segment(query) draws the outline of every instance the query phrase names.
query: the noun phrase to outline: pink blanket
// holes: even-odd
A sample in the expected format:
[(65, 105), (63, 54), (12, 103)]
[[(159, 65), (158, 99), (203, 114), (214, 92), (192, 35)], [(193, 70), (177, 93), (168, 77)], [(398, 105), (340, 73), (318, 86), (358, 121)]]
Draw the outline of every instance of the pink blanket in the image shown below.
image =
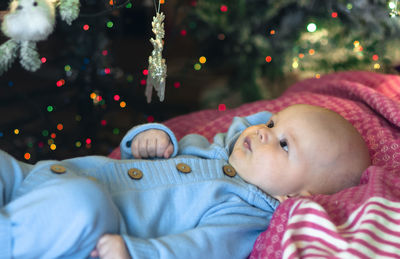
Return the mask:
[[(396, 76), (357, 71), (355, 72), (343, 72), (324, 76), (319, 79), (308, 79), (295, 84), (280, 97), (274, 100), (264, 100), (246, 104), (234, 109), (223, 111), (205, 110), (174, 118), (165, 122), (175, 133), (178, 139), (189, 133), (202, 134), (211, 141), (215, 134), (226, 130), (234, 116), (243, 116), (263, 110), (275, 112), (291, 104), (304, 103), (322, 106), (338, 112), (353, 124), (362, 134), (369, 148), (373, 164), (363, 174), (360, 185), (333, 195), (317, 195), (310, 198), (295, 198), (287, 200), (279, 206), (272, 219), (269, 228), (259, 236), (249, 258), (285, 258), (314, 257), (323, 258), (327, 257), (354, 258), (387, 257), (400, 258), (400, 77)], [(118, 148), (110, 156), (116, 158), (120, 157)]]

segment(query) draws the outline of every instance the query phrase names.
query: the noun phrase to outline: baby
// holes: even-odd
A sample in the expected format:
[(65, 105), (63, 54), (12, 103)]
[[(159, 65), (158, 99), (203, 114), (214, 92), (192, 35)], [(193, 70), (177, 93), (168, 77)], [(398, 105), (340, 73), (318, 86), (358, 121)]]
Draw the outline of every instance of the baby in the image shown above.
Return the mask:
[(146, 124), (134, 128), (126, 134), (121, 143), (122, 161), (97, 156), (77, 158), (61, 161), (43, 161), (35, 165), (28, 165), (17, 161), (5, 153), (0, 153), (0, 161), (3, 165), (0, 171), (0, 258), (18, 257), (47, 258), (61, 257), (84, 258), (88, 256), (106, 258), (243, 258), (248, 256), (258, 235), (267, 228), (273, 212), (279, 203), (290, 197), (305, 196), (313, 194), (331, 194), (358, 184), (362, 173), (370, 164), (369, 154), (364, 141), (355, 128), (338, 114), (323, 108), (307, 105), (293, 105), (273, 115), (265, 111), (243, 118), (235, 118), (227, 133), (216, 135), (212, 145), (203, 137), (195, 134), (187, 135), (178, 142), (172, 132), (162, 124)]
[[(358, 184), (362, 172), (370, 165), (370, 160), (368, 150), (362, 138), (355, 128), (338, 114), (329, 110), (309, 105), (294, 105), (283, 110), (273, 116), (267, 123), (248, 127), (239, 136), (229, 157), (229, 162), (243, 180), (258, 187), (281, 202), (289, 197), (306, 196), (313, 194), (332, 194), (341, 190)], [(158, 130), (149, 130), (133, 138), (132, 153), (135, 158), (160, 157), (168, 158), (172, 154), (173, 146), (165, 132)], [(124, 245), (123, 239), (117, 235), (105, 235), (99, 241), (97, 249), (92, 255), (104, 254), (117, 252), (121, 254), (121, 258), (129, 258), (129, 254)]]

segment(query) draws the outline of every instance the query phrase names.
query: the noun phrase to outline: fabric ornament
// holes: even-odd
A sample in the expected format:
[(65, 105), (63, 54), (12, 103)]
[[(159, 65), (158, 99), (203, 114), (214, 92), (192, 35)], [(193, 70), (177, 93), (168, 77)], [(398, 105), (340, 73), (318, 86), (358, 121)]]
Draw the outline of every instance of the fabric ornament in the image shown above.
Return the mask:
[(29, 71), (35, 71), (39, 69), (42, 63), (37, 52), (36, 42), (46, 40), (53, 31), (55, 24), (55, 10), (58, 6), (61, 19), (70, 25), (78, 17), (79, 13), (80, 4), (79, 0), (12, 0), (9, 5), (9, 11), (4, 15), (0, 30), (10, 39), (0, 46), (0, 76), (9, 69), (11, 65), (18, 56), (20, 57), (20, 63), (23, 68)]

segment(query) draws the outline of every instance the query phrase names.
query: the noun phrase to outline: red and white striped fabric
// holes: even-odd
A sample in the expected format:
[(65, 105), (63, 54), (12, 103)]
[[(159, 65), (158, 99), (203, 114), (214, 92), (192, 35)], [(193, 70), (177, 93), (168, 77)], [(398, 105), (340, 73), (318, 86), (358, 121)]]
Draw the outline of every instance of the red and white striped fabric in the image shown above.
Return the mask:
[(330, 221), (330, 217), (326, 210), (315, 202), (304, 200), (300, 200), (295, 203), (291, 212), (290, 211), (287, 227), (282, 240), (283, 252), (283, 258), (316, 257), (321, 258), (335, 256), (339, 258), (353, 258), (390, 257), (399, 257), (400, 245), (400, 203), (391, 201), (381, 197), (371, 197), (350, 214), (347, 219), (343, 224), (337, 226)]
[[(367, 143), (373, 164), (364, 172), (359, 186), (347, 189), (333, 195), (318, 195), (308, 198), (289, 199), (281, 204), (275, 212), (268, 229), (259, 236), (253, 248), (250, 258), (372, 258), (400, 258), (400, 77), (360, 71), (349, 71), (323, 76), (319, 79), (313, 78), (296, 83), (280, 97), (274, 100), (264, 100), (246, 104), (227, 111), (205, 110), (177, 117), (165, 122), (175, 133), (178, 138), (190, 133), (202, 134), (210, 140), (216, 133), (226, 131), (234, 116), (245, 116), (263, 110), (276, 112), (292, 104), (303, 103), (322, 106), (340, 113), (358, 129)], [(120, 157), (118, 148), (110, 156), (116, 158)]]

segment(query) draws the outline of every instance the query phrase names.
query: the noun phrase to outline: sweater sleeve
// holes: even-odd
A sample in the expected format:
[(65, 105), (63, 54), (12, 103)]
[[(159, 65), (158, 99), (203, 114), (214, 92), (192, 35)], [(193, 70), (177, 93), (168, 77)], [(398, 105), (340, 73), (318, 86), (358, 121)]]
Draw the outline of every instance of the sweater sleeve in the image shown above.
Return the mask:
[(123, 138), (120, 144), (121, 155), (121, 159), (131, 159), (133, 158), (131, 150), (131, 143), (135, 136), (144, 131), (152, 129), (156, 129), (161, 130), (167, 133), (174, 147), (174, 150), (172, 155), (170, 156), (172, 157), (176, 156), (176, 155), (178, 151), (178, 142), (174, 133), (166, 126), (162, 124), (156, 123), (147, 123), (149, 124), (145, 124), (134, 127), (126, 133), (126, 134)]
[(219, 133), (214, 136), (212, 145), (206, 138), (200, 135), (196, 134), (189, 134), (182, 138), (179, 142), (179, 153), (187, 155), (193, 155), (205, 158), (223, 159), (227, 160), (237, 139), (242, 132), (248, 127), (254, 125), (262, 124), (268, 122), (268, 121), (272, 115), (270, 112), (265, 111), (256, 113), (246, 117), (234, 117), (231, 125), (226, 133)]
[(3, 211), (0, 210), (0, 258), (11, 258), (11, 241), (12, 243), (11, 236), (12, 235), (11, 228), (11, 223), (7, 216), (1, 212)]
[(231, 202), (222, 204), (213, 208), (204, 216), (199, 225), (184, 232), (164, 236), (157, 238), (143, 239), (125, 235), (122, 235), (130, 253), (133, 259), (140, 258), (161, 258), (165, 259), (188, 258), (206, 258), (210, 259), (215, 258), (245, 258), (250, 254), (256, 239), (260, 233), (266, 229), (272, 215), (272, 211), (263, 211), (242, 202)]
[(214, 143), (217, 143), (225, 148), (229, 154), (230, 154), (236, 141), (241, 133), (247, 128), (254, 125), (264, 124), (268, 122), (272, 115), (272, 113), (265, 111), (250, 115), (246, 117), (234, 117), (234, 118), (227, 132), (222, 134), (217, 134), (214, 138)]
[(31, 165), (18, 161), (12, 157), (8, 154), (0, 150), (0, 165), (1, 163), (0, 172), (0, 258), (11, 258), (11, 238), (12, 234), (11, 229), (11, 223), (8, 215), (4, 212), (3, 208), (9, 203), (22, 182)]

